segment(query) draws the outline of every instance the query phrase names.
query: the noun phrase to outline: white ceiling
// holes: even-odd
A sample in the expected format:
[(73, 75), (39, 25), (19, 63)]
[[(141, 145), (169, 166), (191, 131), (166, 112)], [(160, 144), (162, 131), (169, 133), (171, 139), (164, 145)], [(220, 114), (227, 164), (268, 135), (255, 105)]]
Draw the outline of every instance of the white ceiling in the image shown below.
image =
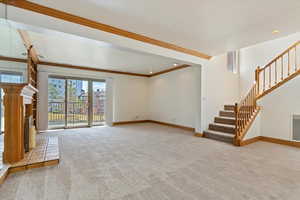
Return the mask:
[[(149, 54), (118, 47), (105, 42), (97, 41), (73, 35), (59, 32), (36, 27), (29, 31), (27, 30), (29, 37), (39, 56), (43, 56), (39, 59), (44, 61), (68, 64), (84, 66), (89, 67), (128, 72), (148, 74), (152, 71), (154, 73), (170, 68), (172, 68), (174, 63), (181, 64), (188, 64), (187, 62), (183, 62), (178, 60), (156, 55)], [(26, 51), (20, 36), (16, 29), (18, 27), (23, 27), (17, 23), (9, 23), (2, 19), (0, 22), (0, 36), (1, 40), (0, 51), (0, 55), (19, 58), (23, 58), (27, 57), (23, 55)]]
[(40, 60), (46, 61), (71, 64), (90, 67), (128, 72), (148, 74), (150, 71), (155, 72), (161, 71), (170, 68), (172, 68), (174, 63), (181, 64), (185, 64), (186, 62), (155, 55), (139, 52), (114, 46), (108, 43), (92, 40), (85, 38), (63, 33), (50, 33), (53, 31), (48, 31), (44, 34), (28, 31), (31, 40), (38, 53), (44, 57)]
[(25, 58), (26, 56), (22, 55), (22, 53), (26, 53), (26, 49), (19, 34), (16, 29), (12, 28), (9, 23), (7, 23), (3, 20), (0, 19), (0, 55), (4, 56), (20, 58)]
[[(210, 55), (214, 55), (260, 42), (273, 39), (287, 35), (295, 32), (300, 31), (300, 0), (190, 0), (186, 1), (180, 0), (100, 0), (72, 0), (72, 2), (65, 0), (53, 0), (49, 1), (41, 0), (30, 0), (33, 2), (44, 5), (114, 26), (161, 40), (176, 44), (188, 48), (198, 50)], [(282, 33), (275, 35), (270, 33), (275, 29), (279, 29)]]

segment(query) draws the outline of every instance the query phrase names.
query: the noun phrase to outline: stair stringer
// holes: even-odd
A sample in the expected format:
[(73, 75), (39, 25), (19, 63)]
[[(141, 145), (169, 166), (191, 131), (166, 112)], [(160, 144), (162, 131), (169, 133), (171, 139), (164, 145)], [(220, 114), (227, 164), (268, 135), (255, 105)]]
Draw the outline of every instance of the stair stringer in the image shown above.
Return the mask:
[(260, 131), (260, 125), (261, 121), (260, 116), (261, 112), (261, 108), (262, 107), (258, 106), (256, 111), (253, 114), (253, 115), (242, 132), (239, 138), (238, 139), (236, 135), (235, 141), (235, 145), (240, 146), (242, 146), (245, 141), (257, 137), (261, 136)]

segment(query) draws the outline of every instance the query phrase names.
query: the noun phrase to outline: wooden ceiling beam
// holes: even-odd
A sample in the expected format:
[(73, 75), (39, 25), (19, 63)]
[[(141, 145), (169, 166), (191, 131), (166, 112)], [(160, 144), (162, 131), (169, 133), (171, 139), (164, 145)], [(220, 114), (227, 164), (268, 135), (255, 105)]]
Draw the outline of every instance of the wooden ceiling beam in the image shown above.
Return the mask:
[(208, 55), (199, 51), (186, 48), (173, 44), (155, 39), (139, 34), (105, 24), (85, 18), (71, 14), (66, 12), (51, 8), (38, 4), (25, 0), (0, 0), (0, 2), (9, 5), (19, 8), (27, 10), (41, 14), (59, 19), (88, 27), (102, 31), (110, 33), (128, 38), (142, 42), (169, 49), (186, 54), (194, 56), (205, 59), (209, 59), (212, 57)]
[[(117, 74), (127, 75), (145, 77), (149, 77), (149, 75), (147, 74), (133, 73), (129, 72), (125, 72), (113, 70), (102, 69), (98, 68), (94, 68), (82, 66), (81, 66), (66, 64), (52, 62), (40, 61), (36, 64), (42, 65), (46, 65), (50, 67), (57, 67), (74, 69), (92, 71), (101, 72)], [(0, 61), (16, 62), (23, 63), (27, 63), (27, 59), (17, 58), (2, 56), (0, 56)]]
[(18, 31), (20, 35), (20, 37), (21, 37), (25, 47), (26, 47), (26, 48), (32, 59), (35, 64), (39, 63), (39, 60), (38, 55), (36, 50), (33, 46), (32, 42), (31, 42), (29, 34), (28, 35), (27, 31), (18, 29)]
[[(137, 73), (125, 72), (113, 70), (104, 69), (87, 67), (85, 66), (80, 66), (67, 64), (57, 63), (53, 62), (39, 61), (38, 65), (46, 65), (50, 67), (57, 67), (73, 69), (84, 70), (90, 71), (101, 72), (109, 73), (126, 75), (144, 77), (151, 77), (156, 76), (167, 73), (177, 70), (183, 69), (189, 67), (191, 67), (191, 65), (184, 64), (176, 67), (171, 68), (158, 72), (151, 74), (145, 74)], [(27, 59), (18, 58), (14, 58), (10, 57), (0, 56), (0, 60), (6, 61), (13, 62), (27, 63)]]
[(98, 68), (84, 67), (86, 66), (79, 66), (67, 64), (56, 63), (50, 62), (41, 61), (40, 63), (39, 61), (39, 65), (44, 65), (56, 67), (68, 68), (73, 69), (84, 70), (100, 72), (110, 73), (119, 74), (135, 76), (148, 77), (150, 76), (146, 74), (133, 73), (129, 72), (125, 72), (113, 70), (102, 69)]
[(183, 69), (189, 67), (191, 67), (191, 65), (183, 64), (184, 65), (180, 65), (176, 67), (171, 68), (158, 72), (151, 74), (150, 77), (151, 77), (167, 73), (177, 70)]

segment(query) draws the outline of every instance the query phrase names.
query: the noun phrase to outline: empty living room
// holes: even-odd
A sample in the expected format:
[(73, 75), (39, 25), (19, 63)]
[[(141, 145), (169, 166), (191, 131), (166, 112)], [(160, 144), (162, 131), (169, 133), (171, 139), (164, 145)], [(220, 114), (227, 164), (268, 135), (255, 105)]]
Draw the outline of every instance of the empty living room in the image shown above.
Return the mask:
[(187, 1), (173, 0), (71, 0), (0, 0), (0, 200), (300, 200), (300, 0), (275, 1), (271, 0), (191, 0)]

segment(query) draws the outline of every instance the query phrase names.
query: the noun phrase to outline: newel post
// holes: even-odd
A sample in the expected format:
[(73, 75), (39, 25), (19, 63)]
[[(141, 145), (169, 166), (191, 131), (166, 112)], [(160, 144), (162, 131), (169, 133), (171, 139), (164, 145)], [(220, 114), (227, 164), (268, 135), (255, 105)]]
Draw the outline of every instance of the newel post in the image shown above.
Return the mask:
[(254, 105), (255, 109), (257, 107), (256, 100), (256, 99), (260, 92), (260, 85), (259, 76), (261, 69), (260, 71), (260, 66), (258, 66), (255, 71), (255, 79), (256, 85), (255, 94)]
[(255, 71), (255, 81), (257, 85), (257, 94), (255, 95), (259, 95), (260, 84), (259, 80), (260, 66), (258, 66)]
[(238, 118), (238, 103), (235, 103), (234, 107), (235, 121), (235, 142), (234, 140), (235, 145), (239, 146), (239, 133)]

